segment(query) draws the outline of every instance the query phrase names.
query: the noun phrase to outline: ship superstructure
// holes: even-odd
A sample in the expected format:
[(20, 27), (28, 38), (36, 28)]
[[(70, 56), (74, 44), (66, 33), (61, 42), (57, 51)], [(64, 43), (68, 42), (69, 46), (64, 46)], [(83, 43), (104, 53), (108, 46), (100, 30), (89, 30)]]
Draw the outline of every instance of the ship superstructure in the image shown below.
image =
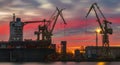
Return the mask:
[[(9, 41), (23, 41), (23, 27), (24, 25), (22, 21), (21, 22), (21, 18), (15, 18), (15, 14), (13, 14), (13, 21), (10, 22), (10, 36)], [(16, 19), (16, 20), (15, 21), (15, 19)]]

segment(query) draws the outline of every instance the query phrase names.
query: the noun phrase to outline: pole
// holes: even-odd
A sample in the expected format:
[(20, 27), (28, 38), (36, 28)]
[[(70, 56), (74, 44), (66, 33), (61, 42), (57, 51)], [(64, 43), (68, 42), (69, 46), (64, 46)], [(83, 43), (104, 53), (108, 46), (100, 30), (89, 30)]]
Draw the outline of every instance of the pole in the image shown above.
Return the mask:
[(96, 56), (98, 52), (98, 33), (99, 32), (95, 31), (96, 35)]
[(98, 47), (98, 33), (96, 31), (96, 47)]

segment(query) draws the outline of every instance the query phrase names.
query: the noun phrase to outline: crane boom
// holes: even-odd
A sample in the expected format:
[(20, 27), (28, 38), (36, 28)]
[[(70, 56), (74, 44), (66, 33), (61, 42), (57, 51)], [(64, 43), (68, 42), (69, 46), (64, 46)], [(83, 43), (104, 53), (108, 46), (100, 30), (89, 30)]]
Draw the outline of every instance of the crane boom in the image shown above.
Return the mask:
[(65, 25), (66, 23), (66, 22), (63, 17), (62, 14), (63, 9), (58, 9), (56, 6), (56, 8), (58, 12), (56, 16), (52, 27), (50, 31), (50, 33), (52, 33), (56, 24), (58, 18), (60, 15), (63, 21)]
[(92, 4), (86, 16), (85, 17), (87, 18), (91, 11), (94, 6), (93, 4)]
[[(86, 19), (92, 10), (93, 9), (95, 13), (97, 20), (102, 31), (104, 34), (104, 30), (102, 25), (100, 21), (100, 19), (95, 8), (95, 4), (96, 3), (92, 4), (86, 16)], [(99, 10), (100, 10), (100, 9), (99, 8)]]
[(97, 8), (101, 14), (104, 19), (105, 21), (106, 19), (106, 17), (105, 17), (97, 4), (98, 3), (94, 3), (94, 6), (95, 4)]
[(31, 23), (36, 23), (41, 22), (45, 23), (43, 22), (48, 22), (50, 21), (46, 21), (44, 18), (44, 20), (38, 21), (26, 21), (22, 23), (25, 25)]
[(95, 7), (93, 8), (95, 13), (95, 14), (100, 27), (102, 31), (103, 34), (104, 32), (104, 30), (102, 25), (100, 21), (100, 19), (95, 9)]
[(55, 25), (60, 14), (60, 12), (63, 10), (60, 10), (57, 15), (54, 22), (50, 32), (51, 34), (53, 32)]
[(60, 11), (56, 6), (58, 13), (59, 11), (60, 13), (60, 15), (65, 25), (66, 24), (67, 24), (63, 16), (62, 11), (61, 12)]

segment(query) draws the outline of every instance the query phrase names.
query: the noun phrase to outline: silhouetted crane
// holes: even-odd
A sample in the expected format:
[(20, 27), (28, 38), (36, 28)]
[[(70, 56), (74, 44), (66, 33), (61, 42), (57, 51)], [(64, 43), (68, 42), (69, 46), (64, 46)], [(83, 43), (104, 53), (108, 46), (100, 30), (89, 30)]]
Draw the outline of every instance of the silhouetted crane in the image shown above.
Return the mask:
[[(50, 18), (51, 19), (47, 21), (50, 21), (46, 23), (46, 21), (43, 26), (38, 25), (40, 26), (38, 26), (38, 31), (35, 31), (35, 35), (37, 35), (37, 40), (40, 40), (40, 36), (39, 38), (40, 34), (41, 34), (41, 38), (43, 38), (41, 40), (47, 40), (51, 40), (52, 34), (56, 24), (57, 20), (59, 16), (61, 17), (65, 25), (66, 24), (67, 24), (64, 18), (62, 13), (63, 9), (60, 9), (56, 7), (56, 11), (54, 13)], [(53, 21), (53, 25), (52, 23)], [(57, 12), (57, 13), (56, 14), (56, 12)]]
[[(102, 42), (104, 49), (105, 53), (102, 53), (106, 56), (110, 55), (109, 44), (109, 38), (108, 34), (112, 34), (113, 32), (112, 28), (108, 28), (108, 24), (113, 24), (107, 20), (106, 19), (102, 12), (97, 4), (98, 3), (93, 3), (90, 8), (86, 16), (86, 18), (87, 18), (89, 14), (92, 10), (93, 9), (95, 13), (97, 19), (97, 23), (98, 22), (101, 29), (101, 34), (103, 35), (102, 38), (103, 36), (102, 41), (104, 42)], [(100, 19), (97, 13), (96, 9), (98, 9), (98, 10), (102, 16), (104, 20), (103, 19), (103, 24), (102, 24)]]

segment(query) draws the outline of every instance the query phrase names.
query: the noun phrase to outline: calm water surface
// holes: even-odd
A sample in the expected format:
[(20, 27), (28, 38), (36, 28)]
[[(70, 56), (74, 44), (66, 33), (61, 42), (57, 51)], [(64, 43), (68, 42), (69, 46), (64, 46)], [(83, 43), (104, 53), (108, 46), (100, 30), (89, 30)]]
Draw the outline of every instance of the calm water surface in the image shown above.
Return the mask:
[(7, 62), (9, 63), (2, 62), (4, 63), (0, 63), (0, 65), (120, 65), (120, 62), (59, 62), (45, 63), (39, 63), (35, 62), (23, 63), (11, 63)]

